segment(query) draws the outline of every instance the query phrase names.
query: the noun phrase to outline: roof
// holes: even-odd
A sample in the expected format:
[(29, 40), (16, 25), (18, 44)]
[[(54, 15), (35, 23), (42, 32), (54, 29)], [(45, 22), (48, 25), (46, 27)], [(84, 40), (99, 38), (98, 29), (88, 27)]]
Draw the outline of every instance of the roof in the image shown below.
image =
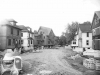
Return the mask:
[(18, 22), (13, 19), (6, 19), (10, 22), (14, 22), (16, 23)]
[(29, 27), (27, 27), (23, 25), (19, 25), (19, 29), (20, 28), (23, 30), (21, 31), (28, 32), (33, 33), (33, 32), (28, 30)]
[(12, 25), (8, 19), (6, 19), (2, 21), (1, 20), (0, 25), (4, 25), (14, 27), (20, 29), (22, 29), (18, 27), (20, 26), (16, 25)]
[(43, 32), (45, 35), (49, 35), (52, 29), (47, 27), (40, 26), (39, 30)]
[(100, 11), (96, 11), (95, 14), (97, 14), (97, 15), (100, 19)]
[(6, 19), (2, 21), (1, 20), (0, 25), (11, 25), (11, 23), (7, 20)]
[(91, 24), (87, 23), (89, 24), (79, 24), (79, 27), (82, 32), (92, 32), (91, 28)]
[(27, 27), (26, 27), (23, 25), (19, 25), (19, 27), (23, 30), (28, 30)]

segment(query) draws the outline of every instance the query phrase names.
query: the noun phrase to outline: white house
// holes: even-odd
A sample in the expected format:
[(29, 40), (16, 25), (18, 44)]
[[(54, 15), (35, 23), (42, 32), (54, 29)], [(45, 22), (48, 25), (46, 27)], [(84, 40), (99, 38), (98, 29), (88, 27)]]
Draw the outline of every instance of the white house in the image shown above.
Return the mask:
[[(75, 35), (73, 42), (72, 40), (71, 47), (72, 47), (74, 51), (81, 52), (83, 51), (83, 48), (87, 49), (91, 49), (92, 47), (92, 35), (91, 24), (89, 22), (85, 22), (87, 23), (79, 24), (79, 26), (76, 36)], [(77, 47), (77, 48), (76, 49), (76, 47)]]
[(92, 48), (92, 35), (91, 24), (87, 22), (88, 23), (84, 23), (79, 25), (78, 36), (79, 36), (78, 41), (78, 46), (81, 48), (89, 49)]
[(33, 35), (32, 31), (30, 27), (26, 27), (22, 25), (20, 27), (22, 28), (21, 39), (21, 44), (24, 51), (34, 50), (32, 49), (34, 48), (33, 45), (34, 47), (33, 42)]
[(73, 41), (71, 43), (71, 47), (74, 48), (78, 47), (78, 34), (75, 35), (77, 36), (75, 36)]

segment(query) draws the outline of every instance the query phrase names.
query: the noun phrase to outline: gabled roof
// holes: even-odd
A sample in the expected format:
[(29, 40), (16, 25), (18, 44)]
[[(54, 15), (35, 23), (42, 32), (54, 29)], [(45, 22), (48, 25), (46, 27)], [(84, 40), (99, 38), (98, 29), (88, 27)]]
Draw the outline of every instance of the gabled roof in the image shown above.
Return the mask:
[(27, 29), (31, 27), (27, 27), (23, 25), (19, 25), (19, 28), (21, 28), (23, 32), (27, 32), (34, 33), (31, 31)]
[(26, 27), (23, 25), (19, 25), (19, 27), (23, 30), (24, 30), (28, 31), (27, 27)]
[(95, 16), (98, 16), (99, 20), (100, 18), (100, 11), (95, 11), (92, 21), (92, 25), (91, 27), (93, 30), (93, 26), (92, 28), (93, 25), (93, 21), (94, 23)]
[(40, 26), (39, 31), (37, 32), (42, 31), (45, 35), (49, 35), (52, 29), (47, 27)]
[(91, 28), (91, 24), (87, 23), (89, 24), (79, 24), (79, 27), (80, 29), (83, 33), (88, 32), (92, 32)]
[(95, 13), (99, 18), (100, 20), (100, 11), (96, 11)]

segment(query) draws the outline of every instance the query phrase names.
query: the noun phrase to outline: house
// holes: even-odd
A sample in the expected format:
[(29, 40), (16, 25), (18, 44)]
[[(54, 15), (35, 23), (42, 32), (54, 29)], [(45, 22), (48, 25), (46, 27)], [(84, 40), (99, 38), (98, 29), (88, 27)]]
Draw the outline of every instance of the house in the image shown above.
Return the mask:
[(100, 11), (96, 11), (94, 14), (92, 22), (92, 31), (93, 43), (92, 41), (93, 45), (93, 49), (96, 50), (100, 50)]
[(86, 22), (82, 24), (79, 24), (78, 37), (79, 37), (78, 42), (78, 46), (81, 48), (89, 49), (92, 48), (92, 36), (91, 23), (87, 22)]
[(75, 49), (77, 46), (80, 50), (78, 51), (82, 51), (84, 49), (82, 48), (88, 49), (92, 48), (92, 36), (91, 23), (90, 22), (86, 22), (82, 24), (79, 24), (79, 27), (75, 37), (74, 38), (74, 39), (71, 43), (71, 47)]
[(47, 27), (40, 26), (39, 30), (38, 31), (39, 36), (41, 34), (43, 34), (43, 41), (44, 39), (43, 43), (44, 48), (45, 47), (49, 47), (54, 46), (55, 42), (55, 35), (52, 29)]
[(33, 45), (34, 47), (33, 40), (33, 33), (31, 28), (29, 27), (27, 27), (23, 25), (19, 25), (20, 28), (22, 29), (21, 34), (21, 45), (23, 49), (23, 51), (28, 51), (33, 50)]
[(35, 30), (33, 33), (34, 44), (34, 48), (37, 48), (42, 46), (44, 41), (43, 39), (43, 35), (41, 34), (37, 34), (39, 33)]
[(74, 38), (74, 40), (72, 40), (71, 45), (72, 48), (74, 48), (78, 47), (78, 40), (79, 38), (77, 33)]
[(3, 21), (0, 23), (0, 50), (10, 49), (14, 49), (17, 44), (17, 47), (21, 48), (21, 28), (17, 27), (19, 26), (15, 24), (18, 22), (13, 19), (7, 19)]
[[(100, 70), (99, 66), (100, 68), (100, 65), (97, 64), (100, 64), (99, 61), (100, 63), (100, 11), (96, 11), (94, 14), (92, 22), (92, 27), (91, 25), (92, 33), (92, 47), (93, 49), (83, 52), (83, 55), (86, 56), (94, 56), (92, 58), (92, 61), (93, 59), (95, 63), (93, 63), (95, 66), (95, 70)], [(89, 57), (86, 59), (84, 60), (90, 59), (91, 59), (91, 57)], [(86, 62), (82, 62), (86, 64), (88, 63)], [(90, 64), (89, 62), (88, 64)], [(85, 65), (87, 66), (89, 65)], [(85, 64), (83, 64), (83, 65), (84, 65)], [(91, 61), (91, 60), (90, 60), (90, 61)]]

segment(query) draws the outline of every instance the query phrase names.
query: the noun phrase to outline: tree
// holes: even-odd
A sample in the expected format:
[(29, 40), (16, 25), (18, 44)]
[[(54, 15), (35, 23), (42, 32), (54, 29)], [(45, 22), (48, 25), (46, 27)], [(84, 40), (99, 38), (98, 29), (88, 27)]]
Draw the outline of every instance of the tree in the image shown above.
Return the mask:
[(59, 39), (59, 45), (63, 45), (62, 46), (66, 44), (66, 37), (63, 35), (61, 35)]
[(59, 43), (59, 36), (55, 36), (55, 45), (58, 45)]
[(74, 38), (79, 27), (79, 23), (77, 22), (72, 22), (72, 24), (68, 24), (68, 28), (67, 26), (65, 34), (66, 40), (66, 41), (69, 45), (71, 42)]

